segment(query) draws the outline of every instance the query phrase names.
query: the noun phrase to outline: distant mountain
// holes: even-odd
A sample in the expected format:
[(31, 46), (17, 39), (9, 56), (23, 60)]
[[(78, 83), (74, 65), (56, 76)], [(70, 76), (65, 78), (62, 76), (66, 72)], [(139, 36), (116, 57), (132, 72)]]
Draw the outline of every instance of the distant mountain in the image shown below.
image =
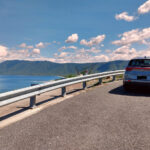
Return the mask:
[(109, 62), (91, 63), (80, 64), (76, 63), (67, 63), (63, 64), (55, 63), (47, 61), (31, 61), (18, 60), (14, 60), (10, 61), (7, 61), (0, 63), (0, 74), (3, 75), (51, 75), (62, 76), (72, 74), (78, 74), (88, 69), (89, 73), (94, 73), (108, 71), (115, 70), (124, 69), (128, 62), (129, 61), (113, 61)]

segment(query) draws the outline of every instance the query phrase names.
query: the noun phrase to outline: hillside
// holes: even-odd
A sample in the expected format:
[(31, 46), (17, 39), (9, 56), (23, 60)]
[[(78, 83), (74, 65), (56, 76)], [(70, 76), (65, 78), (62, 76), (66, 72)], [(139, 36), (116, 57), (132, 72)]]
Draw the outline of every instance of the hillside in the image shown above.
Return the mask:
[(93, 73), (106, 71), (113, 70), (124, 69), (127, 64), (127, 61), (115, 61), (109, 62), (91, 63), (80, 64), (74, 63), (67, 63), (63, 64), (55, 63), (47, 61), (31, 61), (17, 60), (13, 60), (11, 61), (7, 61), (0, 63), (0, 75), (53, 75), (62, 76), (70, 74), (79, 74), (79, 73), (84, 71), (88, 69), (89, 73)]

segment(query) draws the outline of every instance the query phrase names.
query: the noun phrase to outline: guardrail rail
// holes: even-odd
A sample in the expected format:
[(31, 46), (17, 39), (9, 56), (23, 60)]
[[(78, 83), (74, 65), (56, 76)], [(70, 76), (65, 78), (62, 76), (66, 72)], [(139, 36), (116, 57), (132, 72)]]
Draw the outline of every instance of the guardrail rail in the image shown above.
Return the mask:
[(66, 88), (67, 86), (79, 83), (83, 83), (83, 89), (86, 89), (87, 85), (86, 82), (92, 80), (98, 79), (100, 84), (102, 83), (102, 79), (106, 77), (112, 76), (114, 81), (117, 75), (121, 75), (124, 74), (124, 70), (115, 70), (117, 71), (112, 71), (99, 73), (93, 74), (77, 77), (69, 78), (56, 81), (52, 82), (48, 82), (37, 85), (16, 90), (8, 92), (7, 92), (0, 94), (0, 107), (13, 103), (19, 101), (23, 100), (27, 98), (30, 98), (30, 108), (34, 108), (34, 107), (36, 104), (36, 96), (43, 93), (54, 90), (61, 88), (62, 90), (62, 96), (65, 96), (66, 94)]

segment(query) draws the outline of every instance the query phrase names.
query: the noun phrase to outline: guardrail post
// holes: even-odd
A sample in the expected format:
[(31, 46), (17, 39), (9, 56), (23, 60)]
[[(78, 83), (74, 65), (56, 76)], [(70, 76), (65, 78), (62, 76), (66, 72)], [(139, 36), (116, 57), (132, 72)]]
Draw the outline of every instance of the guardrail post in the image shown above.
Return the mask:
[(66, 95), (66, 87), (62, 87), (62, 96), (65, 97)]
[(116, 76), (114, 74), (113, 77), (112, 81), (115, 81), (116, 80)]
[[(36, 96), (32, 96), (31, 98), (30, 96), (30, 106), (28, 107), (33, 108), (36, 106)], [(32, 86), (38, 85), (35, 83), (31, 83), (31, 87)]]
[(33, 108), (36, 106), (36, 96), (32, 96), (31, 98), (30, 96), (30, 106), (28, 107)]
[(85, 82), (87, 81), (83, 82), (83, 89), (85, 90), (87, 87), (87, 83)]
[(99, 77), (98, 82), (99, 85), (102, 84), (102, 78), (100, 78)]

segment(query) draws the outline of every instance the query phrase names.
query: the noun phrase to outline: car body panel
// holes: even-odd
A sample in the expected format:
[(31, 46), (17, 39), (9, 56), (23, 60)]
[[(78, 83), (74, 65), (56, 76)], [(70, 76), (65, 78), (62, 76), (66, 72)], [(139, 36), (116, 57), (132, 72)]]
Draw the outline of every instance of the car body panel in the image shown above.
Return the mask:
[(146, 86), (150, 87), (150, 59), (144, 58), (140, 58), (138, 59), (134, 59), (130, 60), (130, 61), (127, 67), (125, 72), (123, 81), (123, 85), (125, 88), (133, 86)]

